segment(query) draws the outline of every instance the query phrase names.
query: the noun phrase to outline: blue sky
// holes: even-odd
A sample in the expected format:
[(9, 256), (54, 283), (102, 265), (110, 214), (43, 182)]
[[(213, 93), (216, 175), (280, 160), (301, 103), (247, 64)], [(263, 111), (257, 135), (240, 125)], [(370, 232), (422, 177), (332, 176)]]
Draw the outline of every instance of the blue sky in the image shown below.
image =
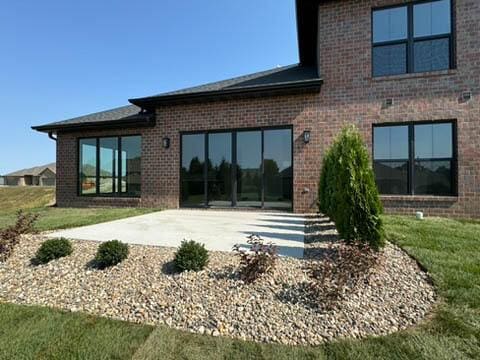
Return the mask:
[(88, 0), (76, 1), (54, 0), (24, 0), (3, 2), (0, 18), (0, 174), (23, 168), (55, 161), (55, 143), (44, 134), (34, 132), (30, 126), (64, 119), (127, 104), (127, 98), (152, 95), (161, 92), (227, 78), (298, 62), (297, 41), (294, 0), (186, 0), (182, 1), (174, 0)]

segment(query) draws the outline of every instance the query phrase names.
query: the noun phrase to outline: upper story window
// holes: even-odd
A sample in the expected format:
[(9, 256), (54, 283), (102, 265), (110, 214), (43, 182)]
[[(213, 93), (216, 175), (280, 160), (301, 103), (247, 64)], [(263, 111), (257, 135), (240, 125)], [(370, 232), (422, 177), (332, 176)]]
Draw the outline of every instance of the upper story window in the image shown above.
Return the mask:
[(382, 76), (403, 74), (407, 73), (424, 72), (449, 69), (453, 67), (452, 20), (451, 0), (436, 0), (428, 2), (415, 3), (399, 6), (373, 10), (372, 17), (372, 40), (373, 44), (372, 59), (373, 76)]

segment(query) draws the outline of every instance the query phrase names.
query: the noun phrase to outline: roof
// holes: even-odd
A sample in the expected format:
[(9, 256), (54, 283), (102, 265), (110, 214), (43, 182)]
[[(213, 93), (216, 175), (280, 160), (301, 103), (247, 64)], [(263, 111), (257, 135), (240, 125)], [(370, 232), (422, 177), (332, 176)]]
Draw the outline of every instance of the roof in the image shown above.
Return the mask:
[(226, 80), (160, 94), (148, 97), (130, 100), (134, 105), (129, 105), (87, 115), (33, 127), (32, 129), (44, 132), (105, 127), (110, 126), (148, 126), (154, 124), (154, 116), (148, 112), (142, 112), (142, 108), (152, 108), (159, 105), (175, 104), (193, 102), (198, 102), (235, 97), (246, 97), (296, 93), (300, 92), (319, 91), (322, 81), (318, 75), (317, 67), (308, 67), (297, 64), (272, 69)]
[(151, 96), (142, 98), (130, 99), (129, 101), (139, 106), (146, 108), (153, 105), (166, 105), (182, 103), (205, 101), (226, 98), (237, 97), (241, 96), (245, 97), (270, 95), (309, 91), (319, 91), (322, 81), (318, 75), (318, 71), (316, 66), (304, 66), (297, 64), (272, 69), (226, 80)]
[(19, 170), (5, 175), (4, 176), (18, 177), (23, 176), (38, 176), (46, 170), (48, 169), (54, 173), (56, 174), (56, 163), (51, 163), (49, 164), (35, 167), (26, 169)]
[(132, 126), (151, 125), (153, 121), (151, 114), (142, 113), (140, 107), (133, 105), (127, 105), (120, 107), (69, 119), (38, 126), (33, 126), (32, 129), (40, 131), (53, 131), (65, 129), (88, 128), (100, 127), (114, 124), (121, 125), (125, 127), (132, 125)]
[(297, 27), (299, 55), (299, 64), (282, 67), (221, 81), (141, 98), (130, 99), (131, 105), (121, 107), (70, 119), (33, 127), (32, 129), (45, 132), (55, 132), (63, 130), (68, 130), (113, 127), (119, 126), (126, 127), (151, 126), (155, 124), (155, 118), (153, 110), (156, 106), (210, 101), (234, 98), (282, 95), (309, 92), (319, 92), (322, 82), (318, 74), (317, 57), (318, 21), (318, 12), (319, 0), (296, 0)]

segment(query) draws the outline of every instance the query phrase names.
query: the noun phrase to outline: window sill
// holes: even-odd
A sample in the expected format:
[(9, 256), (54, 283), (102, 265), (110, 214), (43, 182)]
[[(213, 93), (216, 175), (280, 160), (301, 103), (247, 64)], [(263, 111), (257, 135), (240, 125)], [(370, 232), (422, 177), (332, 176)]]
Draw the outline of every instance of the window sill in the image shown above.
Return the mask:
[(457, 73), (457, 69), (450, 69), (448, 70), (444, 70), (428, 72), (415, 73), (411, 73), (398, 75), (394, 75), (375, 77), (368, 78), (373, 82), (380, 82), (394, 80), (403, 80), (419, 78), (431, 78), (456, 75)]
[(380, 199), (383, 201), (394, 201), (417, 202), (458, 202), (458, 196), (446, 196), (424, 195), (380, 195)]

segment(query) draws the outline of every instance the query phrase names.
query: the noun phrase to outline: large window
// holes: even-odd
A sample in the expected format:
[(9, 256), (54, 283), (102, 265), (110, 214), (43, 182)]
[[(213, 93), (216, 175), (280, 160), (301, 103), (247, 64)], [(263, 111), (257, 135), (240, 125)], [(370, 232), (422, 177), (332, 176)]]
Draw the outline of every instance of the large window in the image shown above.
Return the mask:
[(141, 182), (141, 136), (125, 136), (123, 137), (110, 137), (79, 139), (79, 191), (80, 195), (123, 196), (140, 196)]
[(411, 3), (406, 5), (373, 10), (372, 17), (372, 40), (373, 44), (372, 59), (373, 76), (383, 76), (419, 72), (425, 72), (448, 69), (453, 67), (452, 20), (451, 0), (437, 0), (428, 2)]
[(182, 206), (237, 207), (251, 207), (288, 210), (292, 209), (293, 191), (292, 146), (292, 130), (288, 128), (277, 128), (273, 129), (264, 129), (242, 130), (189, 134), (182, 134), (181, 176)]
[(395, 125), (382, 125), (374, 127), (374, 140), (373, 150), (376, 181), (381, 194), (406, 194), (429, 195), (455, 195), (455, 159), (454, 145), (455, 141), (454, 126), (453, 122), (436, 122), (438, 123)]

